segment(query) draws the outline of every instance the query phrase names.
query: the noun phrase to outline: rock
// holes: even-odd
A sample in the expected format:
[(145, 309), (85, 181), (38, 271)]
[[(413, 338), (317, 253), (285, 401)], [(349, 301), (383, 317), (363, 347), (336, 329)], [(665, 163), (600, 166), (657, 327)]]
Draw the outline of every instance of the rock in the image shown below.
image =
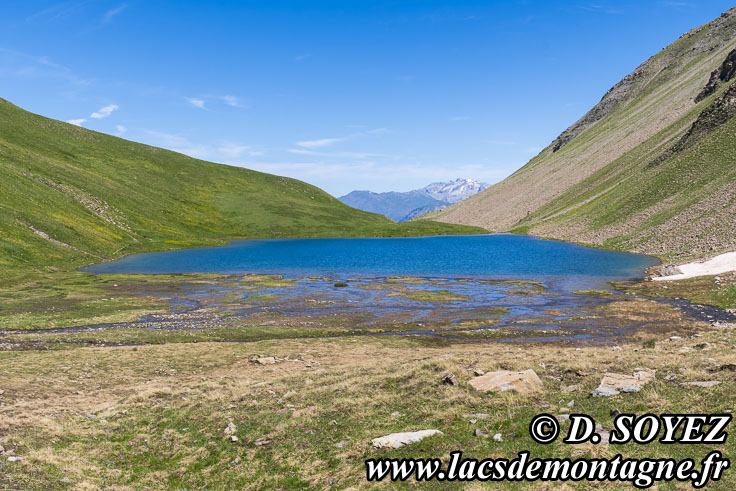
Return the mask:
[(235, 435), (230, 435), (229, 438), (230, 442), (232, 442), (234, 443), (238, 441), (239, 440), (237, 436)]
[(238, 456), (230, 462), (233, 463), (231, 464), (237, 465), (241, 463), (241, 458), (242, 457)]
[(728, 363), (730, 364), (725, 364), (720, 366), (715, 370), (719, 371), (736, 371), (736, 364), (734, 364)]
[(566, 405), (570, 408), (574, 407), (575, 403), (575, 402), (576, 401), (572, 400)]
[(571, 385), (562, 387), (561, 391), (565, 393), (574, 392), (580, 390), (582, 387), (580, 385), (574, 384), (576, 385)]
[(668, 339), (671, 341), (678, 341), (684, 339), (680, 336), (672, 336)]
[(271, 440), (267, 438), (263, 437), (258, 439), (253, 443), (257, 446), (263, 446), (268, 445), (272, 443), (272, 440)]
[(471, 424), (476, 424), (478, 420), (476, 419), (470, 419), (469, 422)]
[(65, 477), (63, 478), (61, 478), (60, 481), (62, 483), (70, 484), (74, 484), (75, 482), (75, 481), (69, 478)]
[(590, 393), (594, 397), (609, 397), (617, 395), (621, 392), (613, 388), (609, 387), (599, 387)]
[(706, 350), (710, 349), (711, 346), (710, 343), (706, 342), (702, 343), (700, 343), (695, 345), (694, 348), (702, 350)]
[(660, 268), (659, 272), (659, 276), (671, 276), (679, 274), (683, 274), (679, 267), (672, 265), (668, 265), (661, 268)]
[(559, 423), (570, 419), (570, 416), (567, 414), (560, 414), (555, 417)]
[(433, 429), (426, 429), (421, 431), (393, 433), (382, 437), (373, 439), (371, 443), (374, 448), (399, 448), (406, 445), (418, 442), (427, 437), (443, 433), (441, 431)]
[(474, 431), (474, 436), (479, 437), (485, 438), (489, 438), (490, 436), (490, 435), (483, 432), (479, 429), (476, 428)]
[(494, 434), (493, 439), (494, 441), (498, 442), (502, 442), (502, 434), (500, 433), (496, 433), (498, 434)]
[(11, 456), (7, 458), (8, 463), (9, 462), (14, 462), (21, 461), (22, 459), (21, 457), (17, 456)]
[(338, 424), (336, 420), (332, 420), (327, 424), (330, 425), (336, 425)]
[(264, 365), (273, 364), (277, 363), (275, 357), (270, 356), (268, 357), (258, 357), (253, 359), (252, 361), (257, 364)]
[(623, 349), (619, 346), (614, 346), (612, 349), (612, 351), (620, 351)]
[(223, 433), (227, 436), (234, 435), (237, 431), (237, 426), (231, 421), (223, 431)]
[(442, 384), (455, 386), (459, 385), (459, 381), (455, 374), (447, 374), (443, 376), (442, 380)]
[(562, 409), (561, 407), (559, 411), (562, 413), (570, 413), (570, 409), (566, 407), (563, 407)]
[(510, 390), (523, 394), (538, 392), (543, 390), (543, 384), (537, 375), (533, 370), (529, 369), (521, 372), (506, 371), (506, 370), (487, 373), (481, 376), (473, 378), (469, 382), (471, 386), (480, 391), (485, 391), (504, 392)]
[(644, 368), (636, 368), (634, 372), (633, 376), (613, 373), (606, 373), (603, 378), (598, 388), (597, 388), (590, 394), (595, 397), (608, 397), (617, 395), (621, 392), (631, 393), (640, 391), (643, 385), (654, 379), (656, 371)]
[(615, 418), (617, 416), (621, 414), (619, 410), (616, 408), (612, 408), (614, 409), (611, 409), (610, 413), (609, 413), (611, 417)]
[(392, 417), (398, 418), (403, 416), (403, 414), (397, 411), (395, 411), (390, 414), (391, 418)]
[(334, 445), (335, 448), (343, 448), (350, 442), (346, 441), (341, 441), (335, 444)]
[(467, 414), (464, 414), (464, 417), (468, 418), (485, 419), (489, 418), (491, 415), (487, 413), (471, 413)]
[(481, 376), (485, 374), (484, 370), (476, 369), (474, 371), (474, 375), (477, 376)]
[(684, 382), (680, 384), (683, 386), (708, 387), (716, 386), (717, 385), (721, 384), (721, 381), (713, 380), (711, 381), (700, 381)]
[(600, 444), (601, 443), (609, 443), (610, 433), (610, 431), (605, 428), (600, 424), (596, 424), (595, 431), (601, 438)]

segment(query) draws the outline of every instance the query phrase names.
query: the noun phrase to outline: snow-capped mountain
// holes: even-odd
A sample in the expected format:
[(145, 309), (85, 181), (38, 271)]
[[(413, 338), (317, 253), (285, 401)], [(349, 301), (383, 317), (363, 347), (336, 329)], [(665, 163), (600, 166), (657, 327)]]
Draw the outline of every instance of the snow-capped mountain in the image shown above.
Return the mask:
[(459, 179), (449, 182), (441, 182), (433, 183), (425, 187), (417, 190), (435, 199), (452, 204), (463, 200), (487, 188), (488, 184), (471, 179)]
[(458, 179), (454, 181), (433, 183), (423, 188), (406, 192), (394, 192), (376, 193), (368, 191), (354, 191), (337, 199), (348, 205), (365, 211), (382, 214), (398, 222), (406, 221), (428, 212), (443, 208), (451, 204), (462, 200), (485, 189), (489, 185), (470, 179)]

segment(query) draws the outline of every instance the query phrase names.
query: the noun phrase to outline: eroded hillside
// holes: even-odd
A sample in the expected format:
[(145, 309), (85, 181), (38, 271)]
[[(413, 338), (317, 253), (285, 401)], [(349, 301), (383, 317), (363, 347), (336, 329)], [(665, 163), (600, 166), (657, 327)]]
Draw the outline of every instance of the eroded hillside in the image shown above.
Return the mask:
[(733, 82), (736, 41), (736, 9), (732, 9), (710, 23), (692, 30), (638, 67), (607, 92), (599, 103), (526, 165), (511, 176), (481, 193), (432, 215), (438, 221), (478, 225), (496, 231), (512, 230), (674, 257), (704, 256), (736, 248), (736, 131)]

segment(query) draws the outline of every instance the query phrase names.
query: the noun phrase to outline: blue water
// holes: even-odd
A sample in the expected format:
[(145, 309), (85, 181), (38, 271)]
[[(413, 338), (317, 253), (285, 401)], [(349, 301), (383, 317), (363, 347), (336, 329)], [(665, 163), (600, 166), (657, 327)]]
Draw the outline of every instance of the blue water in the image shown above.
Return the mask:
[(513, 279), (537, 280), (546, 278), (569, 279), (577, 286), (596, 286), (607, 281), (642, 278), (646, 268), (659, 263), (657, 259), (647, 256), (589, 248), (564, 242), (544, 240), (528, 236), (504, 234), (465, 236), (439, 236), (408, 238), (352, 238), (243, 240), (219, 247), (179, 250), (132, 255), (113, 262), (98, 264), (84, 270), (95, 273), (133, 273), (156, 274), (170, 273), (277, 274), (290, 277), (323, 276), (333, 278), (409, 276), (422, 277)]

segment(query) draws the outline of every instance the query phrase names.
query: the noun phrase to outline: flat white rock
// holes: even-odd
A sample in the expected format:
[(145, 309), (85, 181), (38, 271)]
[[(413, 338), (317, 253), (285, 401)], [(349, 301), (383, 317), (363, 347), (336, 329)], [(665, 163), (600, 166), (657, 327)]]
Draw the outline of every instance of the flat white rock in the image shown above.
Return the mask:
[(402, 446), (418, 442), (427, 437), (442, 433), (440, 430), (431, 429), (419, 430), (421, 431), (395, 433), (373, 439), (372, 442), (373, 447), (378, 448), (399, 448)]
[(478, 391), (486, 391), (503, 392), (511, 390), (523, 394), (543, 391), (543, 384), (534, 370), (530, 369), (518, 372), (512, 371), (502, 371), (490, 372), (478, 377), (472, 378), (468, 383)]

